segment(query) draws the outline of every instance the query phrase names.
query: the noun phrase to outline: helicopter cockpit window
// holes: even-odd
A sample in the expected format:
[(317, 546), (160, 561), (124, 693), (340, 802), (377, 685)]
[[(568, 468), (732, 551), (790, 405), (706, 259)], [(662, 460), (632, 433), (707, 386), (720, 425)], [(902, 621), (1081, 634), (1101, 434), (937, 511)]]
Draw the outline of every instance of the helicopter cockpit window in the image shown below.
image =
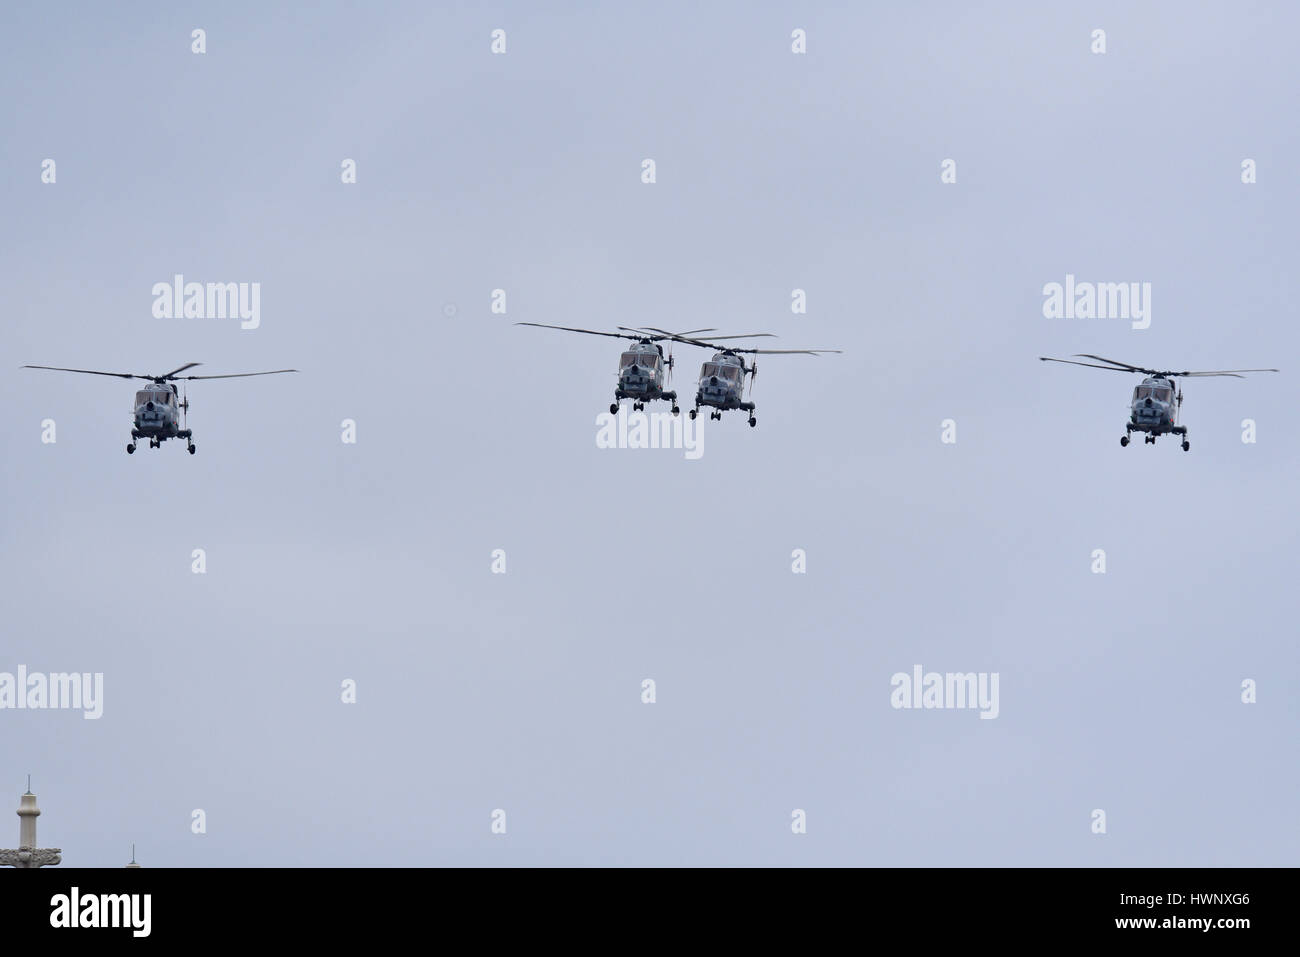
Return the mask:
[(723, 381), (735, 383), (739, 380), (740, 374), (740, 370), (736, 367), (719, 363), (705, 363), (702, 375), (705, 378), (715, 376)]
[(141, 391), (136, 394), (136, 405), (139, 406), (143, 405), (152, 400), (152, 393), (145, 391)]
[(621, 364), (623, 368), (627, 368), (636, 364), (639, 368), (653, 368), (657, 357), (647, 355), (642, 353), (629, 352), (622, 354)]
[(1170, 390), (1162, 388), (1159, 389), (1153, 389), (1152, 394), (1153, 398), (1162, 402), (1170, 402)]
[(1150, 396), (1151, 390), (1149, 387), (1138, 387), (1135, 391), (1135, 399), (1141, 400)]

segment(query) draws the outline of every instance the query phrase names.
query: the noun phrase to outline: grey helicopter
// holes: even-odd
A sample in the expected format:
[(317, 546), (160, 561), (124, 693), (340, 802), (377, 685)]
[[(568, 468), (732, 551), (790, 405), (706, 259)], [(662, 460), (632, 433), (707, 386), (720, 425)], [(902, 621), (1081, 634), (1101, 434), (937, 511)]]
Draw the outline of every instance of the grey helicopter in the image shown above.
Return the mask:
[(1160, 371), (1131, 365), (1090, 354), (1075, 354), (1077, 358), (1088, 358), (1107, 365), (1046, 357), (1038, 357), (1042, 360), (1122, 372), (1143, 374), (1146, 378), (1135, 387), (1131, 399), (1131, 412), (1125, 435), (1120, 438), (1120, 445), (1127, 448), (1133, 431), (1145, 433), (1144, 444), (1154, 444), (1160, 435), (1171, 434), (1182, 437), (1181, 450), (1190, 451), (1186, 426), (1178, 423), (1183, 397), (1182, 389), (1174, 383), (1179, 378), (1220, 376), (1242, 378), (1244, 373), (1267, 372), (1278, 372), (1278, 369), (1247, 369), (1204, 371)]
[[(739, 410), (749, 413), (748, 424), (752, 427), (756, 426), (755, 405), (752, 400), (753, 383), (757, 372), (756, 359), (746, 363), (744, 356), (762, 354), (799, 354), (814, 355), (839, 353), (843, 350), (821, 349), (769, 349), (732, 347), (694, 338), (689, 333), (670, 333), (648, 326), (650, 332), (667, 337), (673, 341), (716, 350), (712, 358), (702, 364), (694, 406), (689, 413), (690, 419), (696, 419), (701, 406), (710, 408), (710, 418), (720, 420), (724, 411)], [(749, 401), (744, 396), (745, 376), (749, 377)], [(710, 337), (714, 339), (751, 338), (743, 336)]]
[[(617, 414), (620, 400), (632, 399), (632, 410), (638, 411), (644, 410), (646, 401), (661, 400), (670, 402), (672, 415), (680, 414), (676, 392), (669, 389), (674, 364), (670, 349), (666, 357), (660, 341), (691, 341), (683, 336), (715, 331), (711, 329), (700, 329), (678, 334), (658, 330), (650, 331), (620, 327), (618, 333), (527, 322), (515, 324), (632, 340), (632, 344), (621, 354), (615, 390), (615, 401), (609, 407), (610, 414)], [(747, 336), (724, 336), (723, 339), (752, 338), (771, 334), (751, 334)]]
[(158, 376), (107, 372), (35, 365), (26, 365), (21, 368), (61, 371), (145, 380), (148, 384), (135, 393), (132, 441), (125, 446), (128, 454), (134, 454), (137, 439), (147, 438), (151, 448), (157, 448), (167, 439), (186, 439), (189, 454), (195, 454), (196, 447), (192, 440), (192, 431), (187, 428), (188, 398), (183, 394), (178, 394), (175, 382), (182, 381), (234, 378), (298, 372), (294, 369), (239, 374), (182, 376), (178, 374), (201, 364), (196, 362), (190, 362), (164, 375)]

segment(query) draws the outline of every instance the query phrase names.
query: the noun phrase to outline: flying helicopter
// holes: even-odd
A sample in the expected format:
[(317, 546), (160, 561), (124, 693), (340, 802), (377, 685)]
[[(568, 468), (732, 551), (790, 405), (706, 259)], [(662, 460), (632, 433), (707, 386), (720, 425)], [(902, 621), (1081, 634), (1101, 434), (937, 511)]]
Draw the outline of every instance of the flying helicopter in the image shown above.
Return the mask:
[(1038, 357), (1042, 360), (1116, 371), (1142, 374), (1147, 377), (1132, 391), (1130, 420), (1126, 425), (1126, 434), (1120, 438), (1121, 447), (1129, 446), (1131, 432), (1145, 432), (1144, 444), (1154, 444), (1159, 435), (1168, 434), (1182, 436), (1181, 448), (1186, 452), (1190, 449), (1186, 426), (1177, 424), (1183, 396), (1181, 388), (1176, 386), (1174, 380), (1180, 378), (1221, 376), (1243, 378), (1242, 373), (1265, 372), (1278, 372), (1278, 369), (1248, 369), (1205, 371), (1161, 371), (1130, 365), (1090, 354), (1075, 354), (1077, 358), (1088, 358), (1107, 365), (1046, 357)]
[(148, 437), (151, 448), (158, 448), (164, 440), (173, 438), (186, 440), (189, 454), (194, 455), (197, 449), (192, 440), (192, 432), (187, 426), (188, 399), (183, 393), (178, 394), (175, 382), (183, 381), (232, 378), (296, 372), (295, 368), (242, 374), (180, 376), (181, 372), (200, 365), (196, 362), (190, 362), (166, 374), (159, 376), (107, 372), (35, 365), (26, 365), (21, 368), (41, 369), (146, 380), (149, 384), (136, 392), (134, 404), (134, 427), (131, 433), (132, 442), (126, 445), (127, 454), (133, 454), (136, 449), (135, 440)]
[[(669, 389), (674, 364), (671, 349), (666, 357), (659, 343), (665, 340), (691, 341), (680, 337), (714, 331), (713, 329), (699, 329), (677, 334), (655, 330), (651, 332), (621, 327), (619, 332), (608, 332), (527, 322), (515, 324), (633, 340), (633, 344), (621, 354), (615, 391), (615, 402), (608, 407), (611, 414), (617, 414), (620, 400), (627, 398), (633, 399), (633, 411), (644, 410), (646, 401), (661, 400), (670, 402), (672, 415), (680, 414), (676, 392)], [(725, 336), (720, 338), (729, 339), (767, 336), (771, 334), (752, 334), (748, 336)]]
[[(649, 332), (665, 336), (674, 341), (716, 350), (715, 356), (702, 364), (694, 407), (689, 413), (690, 419), (695, 419), (701, 406), (710, 407), (710, 419), (721, 419), (723, 411), (738, 409), (749, 413), (748, 424), (752, 427), (756, 426), (755, 405), (752, 401), (752, 391), (757, 369), (756, 359), (746, 363), (743, 355), (772, 354), (800, 354), (815, 355), (841, 352), (843, 350), (817, 349), (768, 349), (731, 347), (697, 339), (686, 333), (670, 333), (648, 326)], [(743, 398), (745, 376), (749, 375), (749, 402)], [(710, 337), (717, 340), (748, 337), (736, 336), (732, 337)]]

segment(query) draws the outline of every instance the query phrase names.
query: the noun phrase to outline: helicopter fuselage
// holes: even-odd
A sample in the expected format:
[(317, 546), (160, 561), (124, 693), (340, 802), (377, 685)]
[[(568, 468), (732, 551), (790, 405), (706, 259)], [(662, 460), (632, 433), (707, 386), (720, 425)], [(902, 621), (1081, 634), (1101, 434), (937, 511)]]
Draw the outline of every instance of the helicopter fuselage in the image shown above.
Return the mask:
[(179, 427), (181, 407), (174, 386), (153, 383), (139, 390), (135, 395), (132, 439), (148, 438), (155, 447), (165, 440), (176, 438), (190, 439), (193, 431)]
[(616, 399), (631, 398), (637, 400), (664, 398), (665, 365), (660, 347), (652, 343), (635, 343), (621, 355), (616, 392)]
[(752, 402), (743, 401), (744, 380), (747, 370), (742, 358), (734, 353), (719, 352), (702, 364), (696, 399), (696, 406), (706, 406), (720, 410), (740, 410), (751, 411), (755, 408)]
[(1131, 414), (1127, 430), (1143, 432), (1155, 436), (1169, 433), (1182, 434), (1186, 430), (1178, 426), (1176, 400), (1177, 388), (1172, 380), (1160, 376), (1150, 376), (1134, 389), (1131, 401)]

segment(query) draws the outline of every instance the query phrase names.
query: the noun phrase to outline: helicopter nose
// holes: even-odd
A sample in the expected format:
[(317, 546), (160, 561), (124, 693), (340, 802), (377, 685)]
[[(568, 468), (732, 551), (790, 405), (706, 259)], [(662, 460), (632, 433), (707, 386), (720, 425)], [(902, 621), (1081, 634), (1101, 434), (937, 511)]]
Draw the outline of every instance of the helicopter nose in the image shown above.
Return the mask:
[(639, 374), (639, 368), (634, 363), (630, 368), (630, 374), (634, 375), (634, 376)]
[(146, 408), (149, 412), (154, 410), (154, 402), (150, 401), (146, 403)]
[(1149, 409), (1152, 405), (1152, 399), (1148, 397), (1145, 400), (1145, 406)]
[(710, 385), (715, 386), (718, 384), (718, 380), (717, 376), (711, 376), (709, 382)]

